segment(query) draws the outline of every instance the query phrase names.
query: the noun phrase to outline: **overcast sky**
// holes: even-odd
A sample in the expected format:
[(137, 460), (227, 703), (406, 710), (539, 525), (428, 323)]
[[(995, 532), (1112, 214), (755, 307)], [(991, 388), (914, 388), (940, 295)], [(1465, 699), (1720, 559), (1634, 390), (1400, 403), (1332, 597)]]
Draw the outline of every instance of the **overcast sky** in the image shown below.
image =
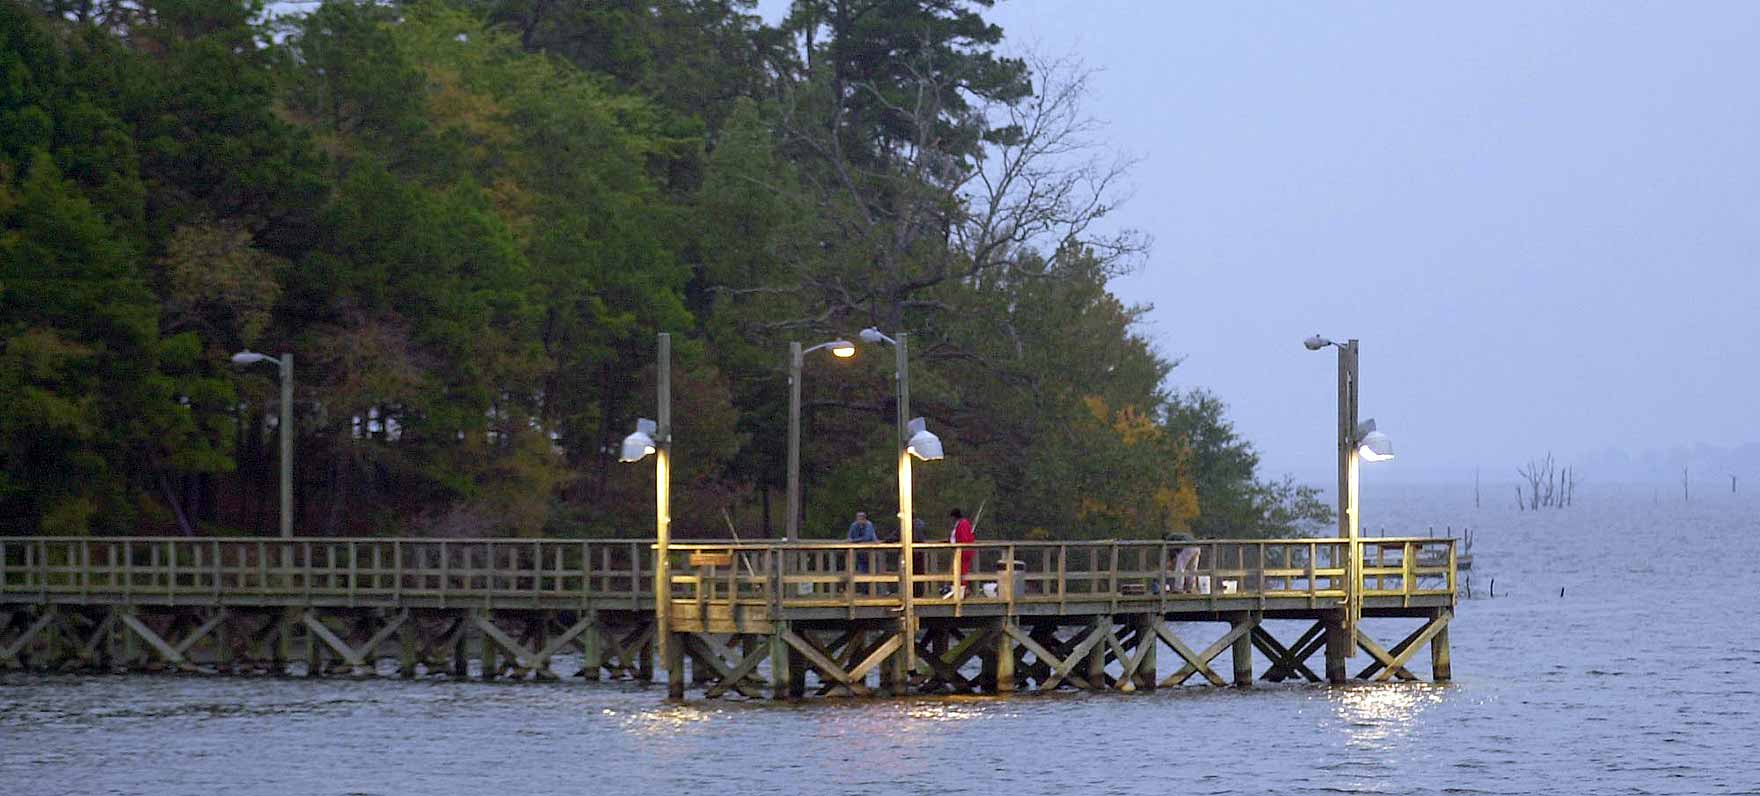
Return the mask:
[[(1156, 305), (1146, 331), (1165, 354), (1185, 358), (1173, 377), (1178, 387), (1206, 387), (1226, 399), (1238, 428), (1262, 450), (1266, 470), (1326, 483), (1334, 463), (1335, 355), (1302, 349), (1307, 335), (1362, 339), (1362, 410), (1392, 436), (1400, 457), (1378, 478), (1470, 480), (1476, 464), (1505, 478), (1520, 460), (1552, 450), (1569, 459), (1607, 448), (1641, 450), (1760, 441), (1760, 88), (1760, 3), (1477, 3), (1453, 7), (1398, 3), (1183, 3), (1115, 0), (1011, 0), (990, 12), (1013, 46), (1074, 53), (1099, 70), (1090, 109), (1109, 124), (1111, 144), (1144, 158), (1134, 174), (1135, 197), (1116, 220), (1151, 233), (1156, 244), (1146, 269), (1113, 285), (1124, 300)], [(787, 0), (764, 0), (771, 19)]]

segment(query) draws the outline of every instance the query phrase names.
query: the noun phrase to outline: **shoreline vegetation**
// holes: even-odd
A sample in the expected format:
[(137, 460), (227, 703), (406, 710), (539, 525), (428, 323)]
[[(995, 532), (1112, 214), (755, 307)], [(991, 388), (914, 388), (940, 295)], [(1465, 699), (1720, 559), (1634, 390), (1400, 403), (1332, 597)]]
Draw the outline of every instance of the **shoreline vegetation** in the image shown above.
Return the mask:
[[(322, 2), (269, 14), (261, 2), (7, 0), (0, 4), (0, 417), (0, 504), (7, 534), (274, 534), (279, 393), (273, 369), (232, 366), (234, 351), (294, 352), (296, 535), (637, 536), (652, 524), (652, 470), (616, 465), (613, 447), (652, 406), (654, 333), (674, 333), (675, 523), (679, 539), (782, 535), (788, 343), (850, 338), (863, 326), (911, 333), (913, 403), (945, 439), (948, 458), (918, 472), (916, 504), (927, 514), (987, 504), (985, 535), (1030, 538), (1269, 537), (1323, 528), (1332, 515), (1312, 488), (1260, 475), (1254, 447), (1234, 432), (1216, 395), (1171, 386), (1179, 358), (1155, 349), (1140, 326), (1147, 310), (1109, 292), (1111, 278), (1149, 265), (1149, 237), (1108, 223), (1127, 191), (1130, 159), (1105, 147), (1104, 127), (1083, 112), (1086, 66), (1015, 51), (980, 0), (799, 0), (779, 24), (765, 24), (746, 0)], [(803, 380), (804, 536), (838, 538), (857, 509), (887, 520), (894, 497), (891, 354), (867, 347), (849, 361), (808, 359)]]

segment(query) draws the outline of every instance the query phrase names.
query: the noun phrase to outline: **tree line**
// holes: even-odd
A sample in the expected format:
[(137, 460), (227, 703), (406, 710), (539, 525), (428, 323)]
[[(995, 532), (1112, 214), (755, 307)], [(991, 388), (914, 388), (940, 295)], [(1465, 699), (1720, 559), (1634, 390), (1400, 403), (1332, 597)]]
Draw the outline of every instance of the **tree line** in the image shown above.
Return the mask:
[[(1139, 327), (1148, 307), (1120, 301), (1108, 281), (1147, 262), (1148, 238), (1108, 224), (1128, 169), (1081, 106), (1088, 73), (1072, 61), (1011, 55), (983, 0), (798, 0), (780, 23), (765, 24), (748, 0), (437, 0), (264, 6), (259, 0), (0, 0), (0, 469), (4, 533), (274, 533), (279, 398), (273, 369), (232, 366), (233, 351), (295, 352), (296, 533), (304, 535), (643, 536), (651, 524), (652, 468), (617, 465), (615, 444), (653, 405), (655, 332), (674, 333), (675, 525), (680, 536), (781, 535), (787, 413), (787, 343), (849, 338), (868, 325), (912, 335), (912, 406), (946, 442), (947, 460), (917, 468), (917, 504), (927, 511), (986, 503), (993, 534), (1063, 538), (1286, 535), (1329, 517), (1312, 489), (1260, 476), (1254, 447), (1234, 432), (1216, 395), (1169, 386), (1178, 360), (1154, 348)], [(857, 508), (885, 518), (894, 499), (892, 352), (866, 347), (850, 360), (808, 360), (803, 380), (806, 535), (837, 535)]]

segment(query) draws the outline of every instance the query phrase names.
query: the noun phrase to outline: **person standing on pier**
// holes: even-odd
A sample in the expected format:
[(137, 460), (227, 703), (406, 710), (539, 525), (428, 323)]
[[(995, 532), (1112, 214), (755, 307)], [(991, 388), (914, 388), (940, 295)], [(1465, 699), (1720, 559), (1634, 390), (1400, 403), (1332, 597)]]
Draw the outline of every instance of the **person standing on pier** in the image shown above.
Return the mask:
[[(955, 521), (949, 541), (955, 544), (971, 544), (976, 542), (972, 522), (963, 516), (962, 511), (956, 507), (949, 514)], [(960, 551), (957, 560), (955, 577), (962, 595), (969, 593), (969, 574), (974, 564), (976, 553), (975, 549), (968, 548)]]
[[(875, 527), (864, 512), (858, 511), (847, 532), (848, 541), (852, 543), (874, 543), (879, 542)], [(855, 555), (855, 563), (857, 571), (865, 574), (868, 570), (867, 553), (858, 551)]]

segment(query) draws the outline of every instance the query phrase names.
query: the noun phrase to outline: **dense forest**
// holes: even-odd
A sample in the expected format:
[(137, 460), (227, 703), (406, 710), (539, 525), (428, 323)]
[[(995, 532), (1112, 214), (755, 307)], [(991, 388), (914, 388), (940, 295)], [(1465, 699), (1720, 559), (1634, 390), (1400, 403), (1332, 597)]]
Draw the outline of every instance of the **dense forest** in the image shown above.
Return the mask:
[[(796, 0), (785, 19), (767, 25), (747, 0), (449, 0), (269, 4), (218, 0), (0, 0), (0, 532), (11, 534), (275, 534), (279, 395), (274, 367), (233, 365), (236, 351), (294, 352), (295, 532), (300, 535), (641, 536), (651, 528), (653, 467), (617, 464), (614, 446), (655, 404), (655, 333), (674, 334), (675, 528), (680, 537), (781, 536), (786, 475), (788, 343), (854, 339), (863, 326), (911, 334), (913, 409), (944, 439), (947, 459), (915, 468), (917, 510), (935, 525), (951, 506), (984, 507), (986, 537), (1279, 536), (1329, 516), (1309, 489), (1263, 476), (1214, 395), (1169, 387), (1177, 360), (1153, 348), (1138, 326), (1146, 311), (1109, 293), (1109, 279), (1148, 263), (1148, 239), (1110, 223), (1128, 168), (1083, 109), (1084, 65), (1014, 51), (986, 16), (991, 0)], [(809, 356), (803, 380), (804, 535), (833, 536), (862, 508), (884, 526), (895, 505), (893, 351), (864, 345), (853, 359)]]

